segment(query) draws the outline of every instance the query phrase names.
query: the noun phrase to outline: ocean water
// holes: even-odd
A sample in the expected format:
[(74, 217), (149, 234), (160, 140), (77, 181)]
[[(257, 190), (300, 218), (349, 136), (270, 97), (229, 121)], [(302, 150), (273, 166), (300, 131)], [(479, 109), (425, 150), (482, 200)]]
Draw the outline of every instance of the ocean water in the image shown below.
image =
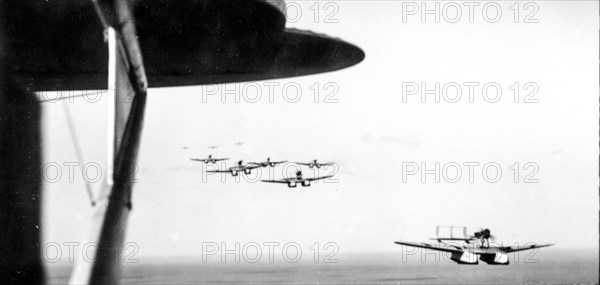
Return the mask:
[[(274, 263), (263, 262), (253, 263), (242, 262), (212, 263), (205, 263), (199, 258), (190, 257), (140, 258), (138, 263), (124, 264), (122, 283), (127, 284), (598, 284), (599, 275), (598, 250), (548, 250), (535, 256), (536, 260), (525, 262), (512, 260), (509, 266), (492, 266), (481, 262), (477, 265), (459, 265), (429, 256), (423, 263), (419, 257), (412, 256), (403, 261), (400, 254), (387, 253), (381, 254), (350, 254), (340, 255), (338, 263), (318, 263), (310, 262), (288, 263), (284, 262)], [(49, 284), (65, 284), (70, 274), (72, 264), (51, 264), (47, 268)]]

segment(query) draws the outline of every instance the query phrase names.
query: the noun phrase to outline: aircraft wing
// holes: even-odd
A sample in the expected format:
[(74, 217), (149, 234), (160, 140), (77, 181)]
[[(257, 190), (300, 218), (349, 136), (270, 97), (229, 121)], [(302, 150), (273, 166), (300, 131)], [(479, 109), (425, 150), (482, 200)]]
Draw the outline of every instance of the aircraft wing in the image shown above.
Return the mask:
[(250, 169), (254, 169), (262, 167), (259, 165), (246, 165), (242, 167), (243, 170)]
[(228, 158), (223, 158), (219, 159), (214, 159), (212, 160), (216, 162), (217, 161), (222, 161), (230, 159)]
[[(337, 70), (351, 66), (363, 60), (364, 54), (360, 48), (336, 38), (311, 32), (285, 28), (286, 16), (270, 1), (211, 1), (181, 0), (174, 4), (168, 0), (137, 1), (131, 12), (135, 17), (149, 88), (159, 87), (182, 86), (261, 80), (313, 74)], [(104, 90), (108, 88), (107, 67), (108, 54), (102, 33), (103, 28), (90, 1), (26, 1), (14, 1), (2, 16), (12, 20), (6, 24), (7, 36), (12, 46), (10, 67), (17, 71), (16, 79), (20, 85), (34, 91), (63, 90)], [(32, 28), (31, 18), (36, 19), (35, 23), (47, 23), (50, 27), (43, 29)], [(231, 51), (227, 56), (220, 56), (217, 50), (224, 47)], [(224, 35), (214, 36), (212, 31), (219, 31)], [(23, 11), (27, 11), (28, 17), (22, 17)], [(173, 36), (180, 33), (184, 36)]]
[(296, 164), (300, 165), (309, 166), (313, 164), (311, 163), (307, 163), (295, 162)]
[(231, 170), (206, 170), (207, 173), (231, 173)]
[(286, 180), (261, 180), (261, 182), (272, 183), (288, 183), (288, 181)]
[(449, 246), (444, 247), (440, 246), (436, 246), (431, 244), (426, 243), (422, 243), (404, 242), (397, 241), (394, 243), (401, 245), (428, 249), (447, 252), (458, 253), (464, 252), (464, 250), (457, 248)]
[(277, 162), (270, 162), (275, 165), (285, 163), (288, 161), (279, 161)]
[(313, 181), (320, 180), (328, 178), (333, 177), (333, 175), (328, 175), (326, 176), (314, 178), (306, 178), (302, 180), (309, 181)]
[(205, 159), (189, 159), (192, 161), (202, 162), (206, 163), (207, 160)]
[(554, 245), (555, 244), (543, 244), (539, 245), (535, 244), (531, 244), (531, 245), (520, 246), (506, 247), (500, 247), (499, 249), (507, 253), (521, 251), (526, 250), (530, 250), (538, 248), (547, 247)]

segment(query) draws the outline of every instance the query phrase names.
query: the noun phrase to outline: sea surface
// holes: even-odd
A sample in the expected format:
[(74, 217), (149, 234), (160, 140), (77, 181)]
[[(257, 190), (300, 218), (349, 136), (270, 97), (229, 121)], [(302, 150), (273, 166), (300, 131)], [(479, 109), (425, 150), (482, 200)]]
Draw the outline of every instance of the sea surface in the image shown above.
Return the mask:
[[(122, 284), (598, 284), (599, 260), (598, 250), (548, 250), (542, 254), (541, 251), (532, 258), (521, 255), (516, 261), (514, 255), (510, 265), (502, 266), (493, 266), (481, 262), (477, 265), (459, 265), (434, 256), (425, 256), (424, 263), (419, 256), (408, 256), (404, 258), (397, 253), (355, 254), (340, 255), (337, 263), (330, 263), (303, 261), (297, 263), (283, 262), (270, 263), (261, 261), (256, 263), (251, 263), (241, 260), (238, 264), (232, 259), (224, 263), (218, 262), (202, 262), (201, 257), (140, 257), (138, 263), (128, 263), (123, 266)], [(47, 269), (49, 284), (66, 284), (73, 264), (48, 264)]]

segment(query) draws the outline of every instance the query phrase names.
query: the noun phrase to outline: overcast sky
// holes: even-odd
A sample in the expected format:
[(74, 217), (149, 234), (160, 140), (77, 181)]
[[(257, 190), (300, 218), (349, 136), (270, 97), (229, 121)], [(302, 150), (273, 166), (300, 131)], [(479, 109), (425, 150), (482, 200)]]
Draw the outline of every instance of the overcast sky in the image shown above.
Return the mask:
[[(301, 2), (302, 17), (287, 26), (307, 29), (341, 38), (363, 48), (367, 58), (356, 66), (335, 72), (282, 80), (223, 86), (150, 89), (139, 157), (138, 182), (135, 186), (127, 239), (140, 245), (140, 255), (200, 255), (202, 242), (297, 242), (303, 245), (335, 241), (341, 252), (395, 251), (394, 240), (420, 241), (434, 236), (436, 225), (468, 226), (470, 232), (488, 226), (501, 243), (554, 242), (557, 248), (598, 248), (598, 3), (593, 1), (539, 1), (537, 8), (520, 6), (519, 23), (515, 23), (509, 2), (501, 2), (502, 16), (496, 24), (487, 21), (476, 6), (473, 23), (469, 23), (467, 6), (462, 6), (462, 18), (456, 23), (449, 23), (454, 7), (447, 7), (447, 15), (436, 24), (431, 14), (423, 24), (418, 13), (402, 19), (402, 3), (395, 1), (339, 1), (334, 8), (320, 6), (319, 20), (315, 24), (313, 2)], [(288, 188), (284, 185), (246, 182), (210, 176), (203, 182), (202, 165), (188, 160), (211, 155), (230, 158), (229, 166), (237, 160), (256, 161), (270, 157), (274, 160), (337, 162), (336, 183), (318, 183), (308, 187)], [(48, 242), (83, 241), (91, 212), (80, 172), (76, 172), (74, 183), (69, 183), (65, 167), (58, 183), (44, 183), (44, 240)], [(80, 99), (68, 105), (75, 119), (86, 162), (105, 164), (106, 138), (106, 100), (93, 104)], [(43, 104), (45, 163), (77, 162), (60, 102)], [(462, 87), (462, 97), (457, 103), (435, 102), (433, 94), (422, 104), (419, 93), (404, 97), (409, 87), (423, 83), (432, 90), (437, 82), (449, 92), (457, 92), (453, 82)], [(424, 163), (429, 170), (437, 163), (447, 171), (436, 184), (434, 175), (405, 175), (408, 167)], [(244, 100), (238, 103), (228, 94), (224, 104), (220, 97), (225, 89), (235, 89), (253, 99), (258, 89), (262, 95), (256, 104)], [(503, 93), (496, 103), (488, 103), (482, 95), (483, 86), (494, 81)], [(483, 177), (482, 166), (490, 163), (503, 171), (496, 184), (485, 180), (495, 178), (494, 167)], [(294, 87), (284, 92), (284, 86), (300, 87), (302, 95), (296, 103), (286, 102), (284, 95), (295, 97)], [(465, 82), (477, 82), (471, 104)], [(466, 163), (478, 163), (470, 183)], [(520, 83), (519, 103), (514, 103), (514, 82)], [(275, 84), (274, 102), (269, 102), (269, 84)], [(457, 166), (461, 166), (462, 176), (452, 184)], [(322, 102), (332, 92), (337, 103)], [(337, 23), (326, 23), (324, 17), (330, 13)], [(522, 23), (528, 14), (539, 23)], [(313, 102), (316, 85), (320, 90), (318, 103)], [(282, 167), (277, 167), (274, 178), (282, 177)], [(495, 97), (494, 89), (488, 87), (488, 99)], [(316, 174), (303, 167), (305, 176)], [(516, 179), (514, 168), (516, 162), (520, 171)], [(205, 95), (218, 88), (216, 95)], [(264, 168), (262, 179), (269, 178)]]

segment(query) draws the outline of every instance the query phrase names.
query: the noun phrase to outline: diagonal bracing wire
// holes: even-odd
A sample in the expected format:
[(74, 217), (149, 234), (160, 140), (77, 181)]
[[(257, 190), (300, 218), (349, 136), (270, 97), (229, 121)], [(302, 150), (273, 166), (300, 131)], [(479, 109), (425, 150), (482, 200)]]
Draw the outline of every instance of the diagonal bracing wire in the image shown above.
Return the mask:
[[(63, 101), (62, 108), (64, 112), (66, 118), (67, 124), (71, 138), (73, 144), (75, 149), (77, 158), (78, 158), (80, 167), (83, 167), (84, 163), (83, 153), (82, 153), (76, 131), (67, 101)], [(88, 196), (92, 207), (96, 204), (93, 196), (92, 185), (85, 178), (84, 181)]]

